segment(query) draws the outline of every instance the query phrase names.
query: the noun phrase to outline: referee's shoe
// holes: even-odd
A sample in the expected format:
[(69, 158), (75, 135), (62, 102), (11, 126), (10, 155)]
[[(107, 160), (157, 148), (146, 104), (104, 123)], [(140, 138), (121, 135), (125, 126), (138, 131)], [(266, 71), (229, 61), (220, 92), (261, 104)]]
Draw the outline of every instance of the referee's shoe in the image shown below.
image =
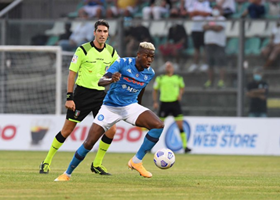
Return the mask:
[(96, 167), (93, 166), (93, 162), (91, 165), (91, 171), (97, 174), (102, 175), (111, 175), (103, 165)]

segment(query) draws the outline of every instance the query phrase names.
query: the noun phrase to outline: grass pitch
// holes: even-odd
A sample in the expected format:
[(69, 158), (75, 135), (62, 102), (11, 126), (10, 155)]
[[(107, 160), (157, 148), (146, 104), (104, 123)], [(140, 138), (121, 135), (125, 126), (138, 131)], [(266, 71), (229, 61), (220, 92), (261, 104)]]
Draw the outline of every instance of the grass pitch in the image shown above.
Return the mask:
[(46, 175), (38, 173), (39, 169), (39, 165), (46, 155), (46, 152), (10, 151), (0, 151), (0, 199), (6, 200), (13, 199), (34, 199), (38, 200), (67, 199), (76, 199), (80, 200), (89, 199), (103, 200), (114, 199), (153, 200), (162, 199), (166, 200), (189, 199), (250, 199), (254, 200), (263, 199), (280, 199), (280, 157), (264, 156), (228, 156), (206, 155), (190, 155), (176, 154), (176, 161), (173, 167), (167, 170), (160, 170), (153, 164), (153, 154), (147, 154), (144, 160), (144, 166), (153, 173), (153, 177), (149, 179), (139, 176), (138, 172), (129, 170), (126, 165), (133, 154), (127, 154), (107, 153), (103, 163), (113, 175), (109, 177), (102, 176), (91, 173), (90, 166), (95, 153), (90, 153), (86, 158), (74, 172), (69, 182), (54, 182), (55, 178), (65, 171), (73, 155), (73, 152), (58, 152), (55, 156), (51, 168), (51, 172)]

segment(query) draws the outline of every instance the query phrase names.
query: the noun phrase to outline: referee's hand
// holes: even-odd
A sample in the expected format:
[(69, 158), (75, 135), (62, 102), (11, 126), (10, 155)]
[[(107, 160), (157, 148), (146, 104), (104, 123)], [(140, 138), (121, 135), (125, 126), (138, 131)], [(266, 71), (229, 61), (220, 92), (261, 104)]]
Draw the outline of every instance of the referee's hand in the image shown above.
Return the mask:
[(68, 100), (67, 102), (66, 100), (65, 107), (70, 110), (75, 111), (76, 107), (75, 109), (75, 104), (73, 100)]

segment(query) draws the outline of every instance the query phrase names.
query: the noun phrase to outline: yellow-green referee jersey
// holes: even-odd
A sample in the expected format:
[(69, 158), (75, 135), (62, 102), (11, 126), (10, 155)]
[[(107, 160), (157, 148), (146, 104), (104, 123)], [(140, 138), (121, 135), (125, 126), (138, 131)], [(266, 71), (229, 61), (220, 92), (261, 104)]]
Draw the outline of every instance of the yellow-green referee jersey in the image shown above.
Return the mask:
[(153, 86), (153, 89), (158, 90), (160, 90), (160, 96), (159, 100), (162, 102), (173, 102), (178, 100), (180, 89), (185, 87), (185, 85), (184, 81), (182, 77), (178, 75), (166, 76), (168, 75), (161, 75), (156, 78), (156, 79)]
[(106, 71), (119, 57), (117, 52), (111, 45), (105, 44), (104, 48), (100, 50), (95, 47), (93, 41), (91, 41), (82, 45), (78, 47), (73, 57), (70, 65), (69, 70), (76, 72), (78, 75), (76, 80), (76, 84), (83, 87), (91, 89), (101, 90), (105, 90), (105, 88), (101, 86), (98, 86), (98, 82), (100, 78), (104, 75)]

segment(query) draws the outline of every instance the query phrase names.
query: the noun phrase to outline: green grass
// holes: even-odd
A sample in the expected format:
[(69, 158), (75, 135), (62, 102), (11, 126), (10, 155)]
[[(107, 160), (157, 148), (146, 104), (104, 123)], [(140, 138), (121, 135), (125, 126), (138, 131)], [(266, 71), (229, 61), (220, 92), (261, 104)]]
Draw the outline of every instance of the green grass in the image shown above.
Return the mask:
[(38, 173), (39, 165), (46, 155), (46, 152), (10, 151), (0, 151), (0, 199), (36, 199), (40, 200), (63, 199), (76, 199), (80, 200), (89, 199), (93, 200), (112, 199), (117, 199), (121, 200), (125, 199), (154, 200), (161, 199), (165, 200), (186, 199), (250, 199), (254, 200), (261, 199), (280, 199), (280, 158), (268, 156), (228, 156), (206, 155), (188, 155), (176, 154), (176, 163), (171, 169), (165, 170), (161, 170), (156, 167), (153, 162), (153, 154), (147, 154), (144, 160), (144, 166), (153, 173), (153, 177), (149, 179), (141, 177), (136, 171), (128, 170), (126, 163), (134, 154), (125, 154), (107, 153), (104, 164), (114, 176), (106, 177), (94, 174), (89, 170), (91, 162), (94, 157), (94, 153), (89, 154), (72, 175), (71, 181), (67, 182), (54, 182), (55, 178), (65, 171), (73, 155), (73, 152), (58, 152), (53, 161), (50, 174), (44, 175)]

